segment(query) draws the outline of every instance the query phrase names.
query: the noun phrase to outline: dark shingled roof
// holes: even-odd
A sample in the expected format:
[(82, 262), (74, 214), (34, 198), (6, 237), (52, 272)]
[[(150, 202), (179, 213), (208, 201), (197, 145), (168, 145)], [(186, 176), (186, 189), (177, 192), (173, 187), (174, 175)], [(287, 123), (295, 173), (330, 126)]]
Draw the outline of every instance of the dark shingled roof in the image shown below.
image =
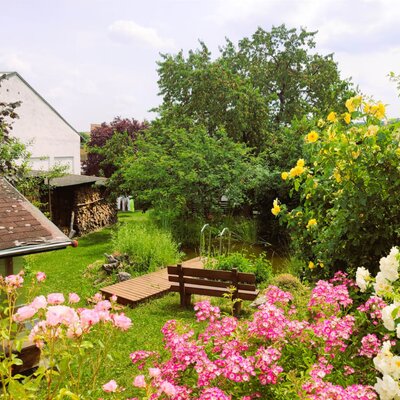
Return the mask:
[(4, 178), (0, 176), (0, 258), (8, 257), (45, 251), (53, 249), (64, 248), (73, 242), (65, 235), (35, 207), (24, 197)]

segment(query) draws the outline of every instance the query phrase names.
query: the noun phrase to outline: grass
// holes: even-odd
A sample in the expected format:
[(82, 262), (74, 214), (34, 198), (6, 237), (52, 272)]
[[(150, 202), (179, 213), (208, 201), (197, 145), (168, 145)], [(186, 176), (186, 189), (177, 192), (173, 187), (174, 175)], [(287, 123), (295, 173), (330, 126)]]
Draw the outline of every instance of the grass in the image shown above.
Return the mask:
[[(123, 312), (133, 320), (133, 327), (127, 332), (118, 332), (108, 353), (112, 360), (104, 359), (104, 365), (99, 377), (99, 383), (104, 383), (113, 378), (126, 387), (132, 387), (132, 380), (135, 372), (129, 357), (130, 352), (137, 350), (153, 350), (163, 352), (163, 347), (161, 329), (165, 322), (171, 319), (176, 319), (188, 324), (194, 324), (194, 312), (190, 310), (182, 310), (179, 305), (179, 294), (169, 294), (164, 297), (145, 302), (135, 308), (126, 308)], [(87, 266), (97, 260), (102, 259), (105, 252), (110, 253), (112, 249), (111, 236), (116, 227), (110, 227), (77, 239), (79, 243), (78, 248), (72, 248), (34, 255), (27, 257), (28, 264), (31, 270), (45, 272), (48, 278), (42, 285), (40, 294), (47, 294), (53, 292), (62, 292), (66, 296), (70, 292), (77, 292), (82, 298), (80, 306), (87, 306), (85, 299), (95, 294), (97, 290), (82, 276)], [(122, 223), (143, 224), (147, 219), (146, 215), (139, 212), (133, 213), (121, 213), (118, 218)]]

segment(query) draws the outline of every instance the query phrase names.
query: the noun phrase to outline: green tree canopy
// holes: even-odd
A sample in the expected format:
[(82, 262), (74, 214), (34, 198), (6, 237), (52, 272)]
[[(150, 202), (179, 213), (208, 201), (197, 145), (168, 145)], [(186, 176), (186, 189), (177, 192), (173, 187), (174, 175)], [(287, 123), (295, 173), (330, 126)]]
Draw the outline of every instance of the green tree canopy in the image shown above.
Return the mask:
[(186, 58), (182, 51), (174, 55), (164, 53), (158, 67), (160, 93), (163, 97), (163, 103), (158, 109), (163, 118), (171, 119), (176, 122), (184, 123), (186, 116), (206, 127), (208, 133), (212, 135), (222, 126), (230, 137), (259, 150), (265, 148), (275, 132), (290, 124), (294, 118), (325, 116), (331, 108), (340, 109), (346, 98), (353, 94), (349, 80), (342, 80), (336, 63), (331, 55), (322, 56), (314, 51), (316, 32), (308, 32), (303, 29), (289, 29), (283, 26), (273, 27), (270, 33), (259, 27), (251, 38), (243, 38), (236, 47), (228, 38), (220, 51), (219, 57), (213, 60), (206, 44), (201, 42), (199, 50), (191, 51)]
[(156, 123), (146, 133), (135, 142), (137, 151), (126, 158), (121, 169), (126, 189), (132, 191), (138, 199), (149, 203), (161, 210), (174, 210), (176, 216), (186, 216), (191, 215), (206, 216), (220, 212), (219, 202), (223, 195), (227, 196), (233, 206), (242, 204), (246, 198), (246, 191), (251, 184), (254, 171), (251, 167), (252, 160), (246, 147), (242, 144), (236, 143), (229, 138), (224, 131), (218, 129), (213, 136), (209, 135), (204, 127), (192, 125), (188, 130), (171, 126), (165, 126), (160, 123)]

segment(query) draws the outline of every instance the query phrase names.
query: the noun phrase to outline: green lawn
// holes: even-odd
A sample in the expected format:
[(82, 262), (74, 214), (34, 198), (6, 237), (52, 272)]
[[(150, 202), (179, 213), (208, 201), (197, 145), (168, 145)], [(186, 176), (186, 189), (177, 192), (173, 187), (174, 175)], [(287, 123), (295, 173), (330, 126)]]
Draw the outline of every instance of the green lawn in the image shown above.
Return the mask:
[[(175, 294), (170, 294), (161, 298), (146, 302), (135, 308), (126, 308), (125, 313), (133, 320), (133, 326), (127, 333), (119, 332), (107, 352), (113, 360), (105, 359), (99, 382), (105, 383), (111, 379), (115, 379), (127, 387), (131, 387), (134, 371), (129, 356), (132, 351), (139, 350), (163, 350), (162, 335), (160, 331), (166, 320), (177, 319), (187, 323), (194, 323), (194, 311), (179, 309), (179, 296)], [(41, 294), (46, 294), (52, 292), (63, 292), (67, 297), (69, 292), (76, 292), (82, 297), (82, 306), (87, 305), (85, 299), (96, 293), (96, 289), (82, 275), (88, 265), (97, 260), (104, 258), (103, 253), (112, 251), (111, 244), (113, 226), (77, 239), (79, 243), (78, 248), (73, 248), (34, 255), (27, 257), (28, 264), (33, 271), (44, 271), (48, 277), (42, 287)], [(134, 213), (121, 213), (119, 217), (120, 222), (143, 223), (147, 217), (139, 211)]]

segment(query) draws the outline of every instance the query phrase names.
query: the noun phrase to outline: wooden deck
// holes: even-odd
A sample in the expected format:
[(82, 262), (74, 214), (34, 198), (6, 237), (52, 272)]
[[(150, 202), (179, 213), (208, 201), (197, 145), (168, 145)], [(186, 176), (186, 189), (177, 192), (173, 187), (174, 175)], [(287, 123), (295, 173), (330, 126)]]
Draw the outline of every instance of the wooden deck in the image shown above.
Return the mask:
[[(169, 291), (171, 284), (168, 280), (168, 275), (167, 268), (162, 269), (154, 272), (105, 287), (101, 289), (101, 293), (107, 298), (111, 297), (114, 293), (117, 297), (117, 302), (121, 304), (133, 306), (145, 300), (165, 294)], [(203, 268), (203, 263), (199, 257), (185, 261), (181, 264), (184, 266), (194, 268)]]

